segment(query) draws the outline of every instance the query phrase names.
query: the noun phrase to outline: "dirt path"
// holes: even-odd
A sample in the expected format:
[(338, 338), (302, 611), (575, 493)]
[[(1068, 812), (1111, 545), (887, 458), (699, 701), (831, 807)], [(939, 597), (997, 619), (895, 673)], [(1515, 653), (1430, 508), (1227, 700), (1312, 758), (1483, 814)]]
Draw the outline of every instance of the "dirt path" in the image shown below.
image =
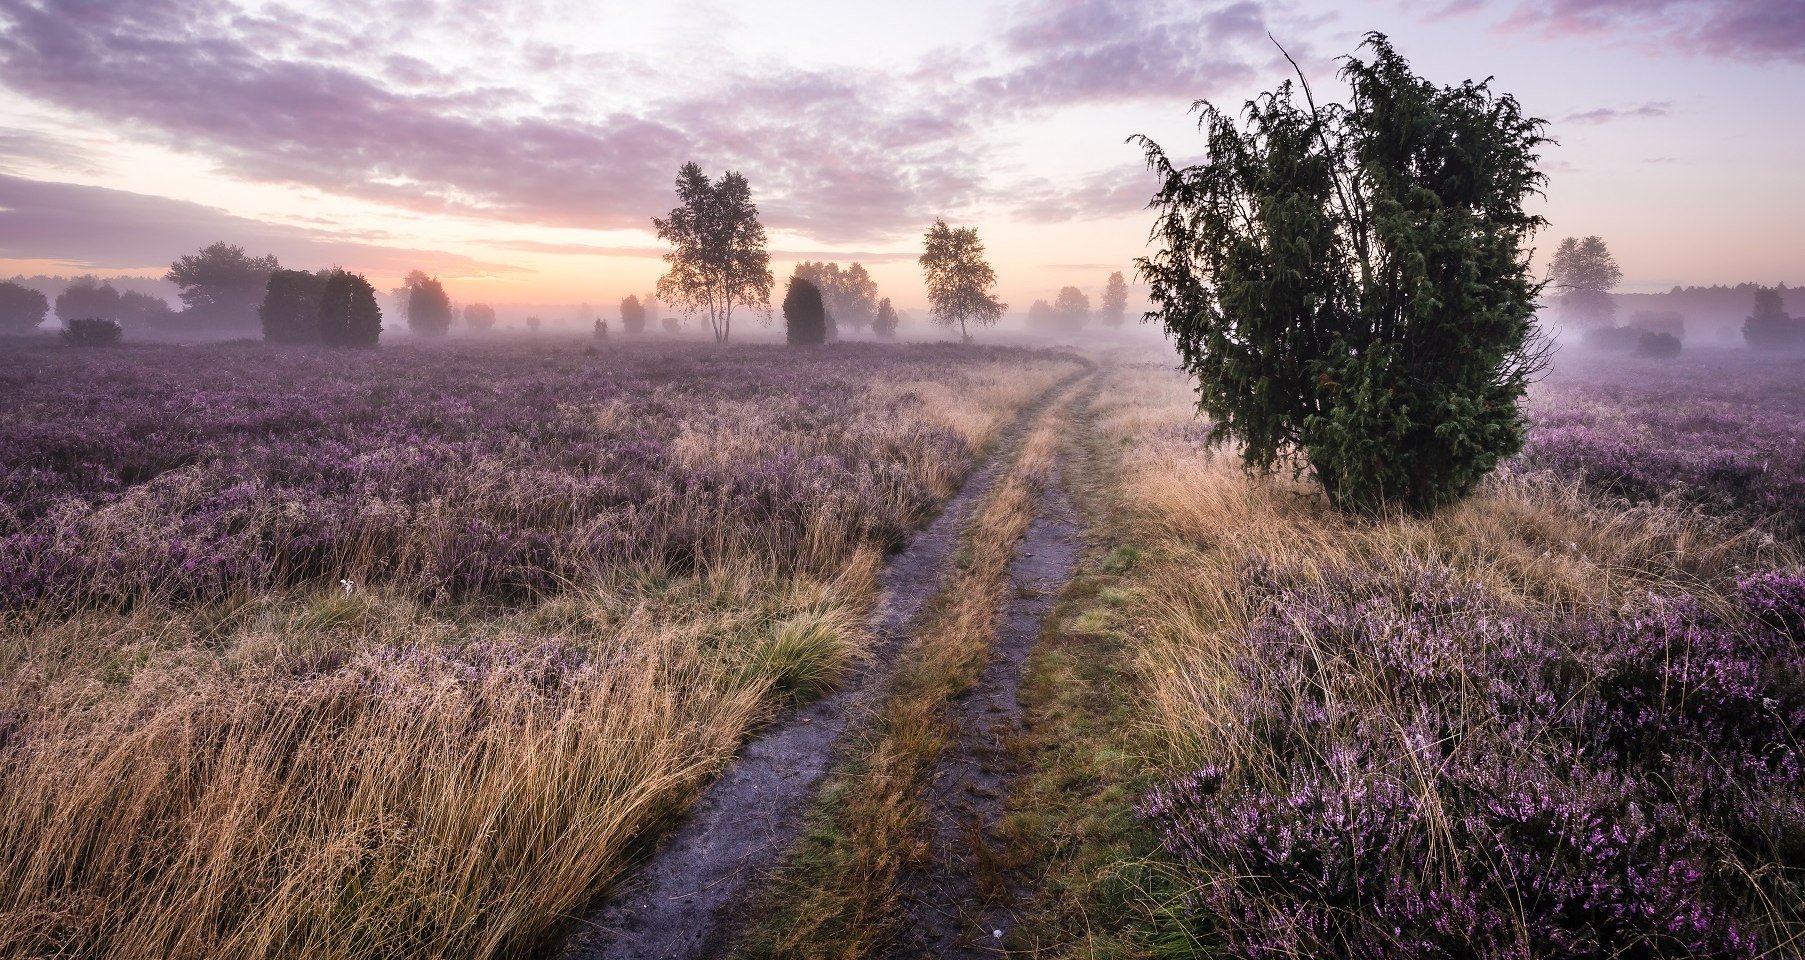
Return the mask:
[(928, 789), (929, 860), (905, 880), (902, 893), (909, 917), (888, 955), (893, 958), (997, 957), (1015, 924), (1017, 906), (1027, 894), (1020, 872), (1000, 831), (1012, 781), (1020, 771), (1009, 746), (1022, 732), (1023, 710), (1017, 699), (1024, 666), (1061, 588), (1072, 576), (1080, 552), (1078, 516), (1068, 499), (1057, 465), (1048, 475), (1033, 520), (1008, 569), (1011, 593), (978, 686), (951, 705), (958, 739), (941, 755)]
[(769, 871), (798, 834), (808, 802), (836, 759), (837, 747), (852, 720), (870, 711), (883, 688), (889, 669), (924, 604), (934, 596), (968, 517), (986, 500), (1011, 463), (1027, 428), (1052, 399), (1065, 393), (1075, 378), (1058, 384), (1018, 415), (986, 462), (949, 501), (942, 513), (888, 564), (882, 576), (882, 597), (873, 615), (874, 657), (836, 692), (766, 728), (698, 799), (684, 820), (598, 910), (588, 916), (555, 954), (564, 960), (671, 960), (722, 954), (731, 942), (754, 882)]

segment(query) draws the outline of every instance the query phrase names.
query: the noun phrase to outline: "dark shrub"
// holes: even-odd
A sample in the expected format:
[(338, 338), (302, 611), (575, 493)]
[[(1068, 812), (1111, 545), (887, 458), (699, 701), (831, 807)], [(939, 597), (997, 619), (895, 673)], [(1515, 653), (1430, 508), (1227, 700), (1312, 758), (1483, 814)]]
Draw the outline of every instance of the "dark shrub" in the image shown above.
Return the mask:
[(321, 305), (329, 277), (327, 272), (312, 273), (304, 271), (278, 269), (270, 275), (264, 300), (259, 309), (264, 339), (273, 343), (321, 343)]
[(808, 280), (798, 277), (791, 280), (781, 308), (785, 319), (787, 341), (792, 345), (818, 345), (825, 342), (827, 334), (825, 308), (819, 288)]
[(1672, 334), (1646, 331), (1640, 331), (1634, 351), (1635, 356), (1666, 359), (1677, 357), (1682, 353), (1682, 342)]
[(0, 332), (29, 332), (42, 323), (49, 311), (49, 302), (43, 293), (11, 281), (0, 282)]
[(1626, 353), (1636, 350), (1645, 331), (1636, 328), (1623, 326), (1594, 327), (1584, 334), (1583, 342), (1587, 348)]
[(376, 301), (374, 289), (365, 277), (336, 268), (328, 276), (323, 290), (320, 311), (320, 336), (323, 343), (333, 346), (372, 347), (377, 345), (382, 330), (381, 311)]
[(630, 335), (639, 335), (645, 330), (647, 319), (647, 308), (636, 295), (628, 295), (620, 304), (620, 312), (623, 330)]
[(64, 341), (73, 345), (94, 347), (115, 345), (123, 339), (123, 328), (119, 322), (110, 318), (96, 317), (71, 319), (66, 321), (61, 335)]

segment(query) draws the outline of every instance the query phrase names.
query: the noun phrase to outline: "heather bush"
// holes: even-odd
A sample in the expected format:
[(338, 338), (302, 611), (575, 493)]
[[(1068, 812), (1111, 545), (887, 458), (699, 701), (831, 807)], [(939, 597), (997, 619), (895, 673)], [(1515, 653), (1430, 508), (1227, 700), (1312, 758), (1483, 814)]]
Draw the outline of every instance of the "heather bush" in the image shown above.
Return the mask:
[(1533, 426), (1515, 470), (1544, 470), (1579, 479), (1600, 495), (1641, 503), (1676, 498), (1742, 521), (1762, 524), (1776, 536), (1796, 540), (1805, 536), (1805, 392), (1797, 388), (1805, 363), (1784, 356), (1757, 363), (1730, 352), (1697, 351), (1654, 368), (1635, 361), (1613, 363), (1566, 356), (1533, 393), (1529, 407)]
[(103, 317), (75, 317), (65, 321), (61, 336), (64, 341), (74, 346), (96, 347), (117, 345), (123, 339), (123, 328), (117, 320)]
[(1578, 616), (1531, 612), (1434, 567), (1333, 570), (1319, 577), (1256, 563), (1241, 586), (1251, 605), (1223, 707), (1238, 732), (1236, 761), (1178, 776), (1153, 791), (1142, 808), (1196, 883), (1194, 896), (1233, 956), (1471, 957), (1756, 957), (1805, 931), (1797, 907), (1805, 893), (1798, 852), (1805, 849), (1800, 733), (1805, 730), (1805, 636), (1795, 627), (1805, 591), (1798, 573), (1770, 572), (1745, 577), (1726, 606), (1679, 595), (1656, 597), (1624, 615)]
[(779, 362), (770, 352), (705, 358), (678, 353), (611, 353), (597, 361), (497, 348), (344, 357), (269, 354), (219, 347), (159, 357), (155, 365), (130, 356), (88, 371), (39, 355), (0, 367), (0, 396), (17, 414), (0, 436), (0, 609), (131, 604), (147, 596), (186, 601), (349, 576), (361, 582), (396, 581), (419, 597), (517, 599), (541, 594), (599, 567), (639, 563), (690, 568), (701, 555), (736, 544), (770, 549), (777, 564), (810, 563), (822, 538), (894, 544), (970, 457), (970, 434), (922, 421), (921, 386), (864, 412), (844, 402), (893, 377), (973, 385), (1016, 353), (981, 354), (968, 362), (938, 351)]

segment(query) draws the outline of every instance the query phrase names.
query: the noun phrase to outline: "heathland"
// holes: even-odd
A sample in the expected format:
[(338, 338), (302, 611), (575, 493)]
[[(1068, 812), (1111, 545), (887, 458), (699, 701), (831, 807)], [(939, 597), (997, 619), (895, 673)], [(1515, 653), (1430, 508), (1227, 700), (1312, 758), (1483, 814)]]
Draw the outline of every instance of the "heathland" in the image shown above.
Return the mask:
[[(765, 956), (1010, 955), (1056, 957), (1794, 956), (1805, 941), (1805, 618), (1802, 360), (1699, 350), (1678, 363), (1564, 354), (1528, 397), (1529, 445), (1464, 500), (1430, 514), (1343, 514), (1308, 481), (1248, 476), (1231, 450), (1207, 446), (1190, 385), (1165, 353), (852, 344), (815, 348), (545, 340), (413, 344), (356, 354), (255, 344), (80, 351), (32, 345), (0, 366), (0, 957), (506, 957), (550, 951), (622, 885), (743, 747), (856, 676), (876, 681), (774, 874), (733, 907), (734, 953)], [(883, 566), (980, 470), (989, 471), (908, 634), (879, 643), (872, 630)], [(1033, 612), (1027, 644), (1010, 639), (1022, 611)]]

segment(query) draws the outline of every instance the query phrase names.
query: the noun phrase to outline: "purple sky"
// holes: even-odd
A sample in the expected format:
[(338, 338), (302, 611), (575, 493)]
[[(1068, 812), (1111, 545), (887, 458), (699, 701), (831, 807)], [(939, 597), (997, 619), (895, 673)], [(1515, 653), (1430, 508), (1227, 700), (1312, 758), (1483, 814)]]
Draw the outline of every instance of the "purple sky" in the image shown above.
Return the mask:
[(1547, 151), (1549, 248), (1563, 235), (1600, 233), (1619, 255), (1630, 291), (1687, 283), (1805, 281), (1805, 193), (1795, 180), (1805, 153), (1805, 0), (1457, 0), (1446, 2), (1253, 3), (923, 0), (881, 8), (800, 0), (780, 4), (369, 0), (0, 0), (0, 273), (157, 273), (175, 256), (223, 238), (305, 268), (338, 264), (369, 272), (382, 287), (417, 265), (444, 276), (458, 300), (607, 302), (649, 287), (661, 268), (648, 220), (672, 206), (671, 179), (683, 160), (745, 172), (761, 207), (781, 274), (797, 259), (863, 260), (901, 305), (919, 304), (918, 237), (935, 215), (981, 228), (1007, 299), (1020, 308), (1070, 282), (1095, 292), (1144, 248), (1150, 185), (1127, 135), (1145, 132), (1182, 155), (1197, 144), (1186, 109), (1199, 96), (1234, 105), (1285, 77), (1270, 31), (1331, 91), (1335, 55), (1352, 52), (1366, 29), (1384, 30), (1425, 75), (1442, 83), (1493, 75), (1562, 141)]

